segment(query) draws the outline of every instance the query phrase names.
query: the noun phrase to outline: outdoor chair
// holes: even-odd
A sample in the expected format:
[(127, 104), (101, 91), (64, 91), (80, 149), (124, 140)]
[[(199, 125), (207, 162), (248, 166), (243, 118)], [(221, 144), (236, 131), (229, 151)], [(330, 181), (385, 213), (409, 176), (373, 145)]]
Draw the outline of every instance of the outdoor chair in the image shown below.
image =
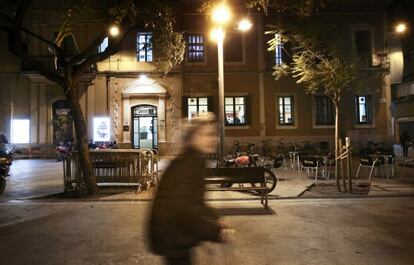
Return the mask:
[(323, 165), (323, 175), (328, 181), (330, 177), (330, 168), (334, 168), (336, 163), (335, 156), (332, 154), (328, 154), (330, 155), (326, 158), (328, 159), (322, 159), (321, 161), (321, 165)]
[(305, 151), (299, 151), (296, 155), (299, 165), (298, 164), (299, 171), (300, 173), (303, 167), (302, 166), (301, 160), (302, 162), (302, 157), (306, 157), (309, 156), (309, 153)]
[[(395, 171), (395, 155), (392, 149), (385, 149), (380, 153), (384, 155), (384, 165), (386, 166), (385, 169), (386, 178), (387, 178), (388, 180), (389, 176), (394, 177)], [(389, 171), (391, 171), (391, 174), (389, 174)]]
[(369, 155), (361, 155), (359, 161), (360, 162), (359, 165), (355, 178), (358, 178), (361, 167), (371, 168), (370, 169), (370, 173), (368, 179), (369, 180), (370, 180), (374, 169), (381, 168), (385, 161), (383, 157), (380, 157), (374, 158)]
[(315, 172), (315, 181), (317, 181), (318, 173), (319, 166), (320, 162), (318, 158), (310, 156), (302, 156), (300, 159), (301, 164), (301, 168), (307, 171), (307, 175), (309, 178), (309, 172), (314, 170)]
[[(284, 165), (286, 170), (286, 164), (284, 155), (280, 155), (274, 159), (273, 164), (273, 168), (274, 170), (279, 168), (283, 166)], [(278, 179), (279, 182), (279, 179), (278, 174), (275, 174), (277, 179)], [(283, 179), (286, 180), (286, 178)]]

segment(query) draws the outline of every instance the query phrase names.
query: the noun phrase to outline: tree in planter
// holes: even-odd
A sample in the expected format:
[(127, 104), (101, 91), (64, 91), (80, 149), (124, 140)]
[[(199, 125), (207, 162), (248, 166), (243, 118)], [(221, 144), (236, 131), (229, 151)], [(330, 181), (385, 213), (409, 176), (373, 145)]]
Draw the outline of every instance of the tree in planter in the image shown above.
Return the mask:
[[(54, 11), (63, 13), (66, 18), (55, 39), (51, 41), (27, 29), (24, 24), (27, 17), (37, 4), (35, 0), (4, 1), (0, 6), (0, 17), (2, 24), (0, 30), (7, 34), (9, 50), (24, 63), (48, 79), (59, 85), (65, 94), (69, 104), (74, 121), (79, 158), (88, 194), (97, 193), (96, 180), (89, 157), (86, 125), (79, 101), (80, 96), (79, 83), (80, 78), (86, 74), (93, 72), (93, 66), (97, 63), (120, 51), (123, 43), (128, 34), (138, 29), (152, 31), (154, 51), (156, 55), (156, 73), (165, 74), (175, 65), (182, 61), (184, 53), (184, 42), (181, 33), (174, 32), (174, 7), (170, 4), (175, 1), (159, 0), (151, 0), (135, 1), (131, 0), (113, 1), (100, 1), (97, 5), (94, 1), (76, 0), (59, 2), (61, 9)], [(83, 14), (92, 8), (100, 14), (101, 31), (96, 34), (95, 38), (80, 51), (65, 49), (64, 40), (69, 36), (73, 36), (72, 27), (76, 22), (77, 16)], [(40, 61), (27, 50), (27, 39), (36, 39), (49, 48), (55, 58), (56, 67), (52, 67)], [(98, 52), (98, 47), (108, 35), (108, 29), (109, 25), (117, 25), (120, 30), (118, 36), (110, 38), (108, 47), (103, 51)]]
[[(371, 67), (371, 71), (362, 71), (368, 67), (366, 63), (358, 59), (351, 49), (352, 46), (349, 39), (345, 36), (341, 36), (339, 28), (343, 26), (307, 18), (306, 20), (289, 21), (288, 23), (279, 21), (278, 25), (273, 26), (275, 30), (267, 33), (279, 36), (272, 38), (269, 42), (269, 50), (274, 50), (276, 46), (280, 42), (284, 43), (289, 42), (293, 47), (290, 52), (292, 61), (288, 64), (284, 63), (273, 67), (273, 73), (276, 79), (286, 75), (289, 75), (296, 79), (296, 82), (303, 85), (307, 93), (313, 94), (317, 92), (322, 92), (331, 99), (335, 107), (335, 157), (339, 156), (340, 148), (338, 145), (340, 130), (340, 105), (341, 99), (346, 91), (360, 89), (361, 82), (379, 85), (385, 69), (379, 67), (375, 69)], [(338, 174), (338, 163), (335, 163), (335, 180), (339, 191), (341, 191)]]

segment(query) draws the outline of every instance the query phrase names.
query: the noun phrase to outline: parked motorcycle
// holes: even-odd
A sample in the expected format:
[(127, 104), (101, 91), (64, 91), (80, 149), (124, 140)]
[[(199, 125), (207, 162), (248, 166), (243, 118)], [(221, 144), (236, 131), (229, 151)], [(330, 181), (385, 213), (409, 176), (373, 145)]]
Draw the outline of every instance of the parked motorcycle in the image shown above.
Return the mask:
[[(248, 152), (237, 152), (232, 155), (224, 157), (224, 163), (225, 167), (257, 167), (258, 165), (257, 163), (259, 159), (259, 155), (255, 151), (255, 145), (255, 143), (248, 144)], [(277, 178), (272, 171), (266, 168), (265, 171), (265, 175), (266, 185), (268, 188), (267, 193), (273, 191), (276, 186), (277, 182)], [(231, 187), (234, 183), (225, 183), (224, 186), (227, 187)]]
[[(4, 192), (6, 185), (7, 178), (9, 175), (10, 167), (12, 164), (13, 157), (13, 153), (14, 153), (12, 149), (9, 145), (4, 144), (0, 146), (0, 195)], [(15, 152), (18, 153), (18, 152), (19, 151)]]

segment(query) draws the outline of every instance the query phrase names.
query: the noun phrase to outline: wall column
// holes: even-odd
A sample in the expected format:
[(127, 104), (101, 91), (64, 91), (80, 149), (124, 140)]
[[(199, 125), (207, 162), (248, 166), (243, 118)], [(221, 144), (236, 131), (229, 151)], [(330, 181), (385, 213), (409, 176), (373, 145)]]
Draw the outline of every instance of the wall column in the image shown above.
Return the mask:
[(123, 101), (123, 125), (128, 125), (129, 127), (129, 131), (123, 131), (123, 143), (131, 143), (131, 141), (130, 137), (133, 124), (131, 124), (131, 112), (130, 99), (128, 98), (124, 98)]
[(48, 108), (47, 103), (47, 97), (46, 84), (42, 83), (43, 84), (39, 84), (39, 127), (38, 132), (39, 138), (38, 136), (39, 141), (38, 142), (42, 144), (47, 143), (47, 112)]
[(30, 143), (39, 143), (39, 91), (38, 87), (36, 83), (32, 83), (31, 85), (30, 83)]
[(158, 117), (158, 141), (161, 142), (165, 143), (166, 142), (165, 125), (165, 99), (164, 97), (160, 97), (159, 99), (158, 106), (158, 111), (157, 109)]

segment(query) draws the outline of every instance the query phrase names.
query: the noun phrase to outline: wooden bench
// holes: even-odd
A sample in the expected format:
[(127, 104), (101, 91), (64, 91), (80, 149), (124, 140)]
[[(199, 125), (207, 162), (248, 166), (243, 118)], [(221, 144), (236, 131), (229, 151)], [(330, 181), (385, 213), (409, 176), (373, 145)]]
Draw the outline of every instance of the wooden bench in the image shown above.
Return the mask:
[[(253, 191), (258, 192), (261, 196), (261, 202), (265, 208), (268, 208), (268, 202), (267, 189), (265, 179), (265, 168), (261, 167), (246, 167), (242, 168), (209, 168), (207, 177), (205, 178), (206, 186), (207, 184), (206, 191)], [(235, 184), (249, 184), (248, 187), (237, 185)], [(236, 185), (229, 185), (230, 183)]]

